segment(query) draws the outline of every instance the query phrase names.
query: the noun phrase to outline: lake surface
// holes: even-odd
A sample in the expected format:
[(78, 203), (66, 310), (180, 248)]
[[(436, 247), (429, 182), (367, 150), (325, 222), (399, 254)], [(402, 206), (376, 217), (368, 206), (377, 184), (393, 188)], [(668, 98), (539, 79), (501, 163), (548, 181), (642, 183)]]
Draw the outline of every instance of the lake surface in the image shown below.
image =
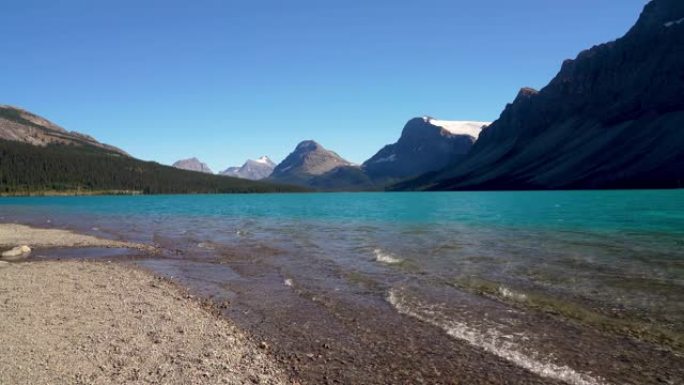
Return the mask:
[[(583, 343), (560, 326), (549, 327), (548, 316), (571, 329), (578, 327), (623, 341), (636, 341), (658, 351), (682, 352), (684, 344), (684, 190), (659, 191), (462, 192), (428, 193), (341, 193), (307, 194), (66, 197), (0, 198), (0, 220), (70, 228), (102, 236), (154, 243), (166, 250), (166, 259), (140, 259), (137, 264), (174, 278), (209, 297), (241, 303), (252, 314), (262, 312), (258, 317), (269, 318), (267, 303), (273, 298), (308, 309), (303, 298), (312, 302), (329, 300), (332, 314), (346, 306), (389, 307), (399, 315), (436, 328), (453, 338), (545, 378), (572, 384), (613, 383), (636, 379), (621, 377), (619, 365), (611, 370), (609, 360), (586, 334), (588, 353), (573, 352), (571, 345)], [(597, 355), (592, 364), (582, 361), (580, 355)], [(680, 365), (682, 359), (672, 355), (672, 368)], [(682, 371), (660, 373), (676, 379)], [(240, 314), (246, 324), (254, 319)], [(287, 318), (273, 318), (273, 322), (286, 322)]]

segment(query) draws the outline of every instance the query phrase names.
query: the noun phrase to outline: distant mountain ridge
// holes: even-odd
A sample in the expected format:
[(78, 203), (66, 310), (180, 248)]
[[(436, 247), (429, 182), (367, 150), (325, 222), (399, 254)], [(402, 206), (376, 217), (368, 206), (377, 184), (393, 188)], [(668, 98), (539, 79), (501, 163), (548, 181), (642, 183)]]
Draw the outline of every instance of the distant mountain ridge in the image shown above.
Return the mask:
[(92, 137), (75, 131), (68, 131), (46, 119), (20, 108), (6, 105), (0, 105), (0, 139), (12, 141), (16, 141), (38, 146), (45, 146), (51, 144), (63, 144), (81, 146), (90, 146), (123, 156), (129, 156), (126, 152), (116, 147), (99, 142)]
[(204, 173), (213, 174), (213, 172), (206, 163), (201, 162), (200, 160), (195, 157), (191, 157), (193, 158), (183, 159), (175, 162), (172, 166), (176, 168), (191, 171), (202, 172)]
[(248, 159), (241, 167), (230, 167), (220, 173), (220, 175), (230, 176), (252, 180), (261, 180), (270, 176), (277, 165), (267, 156), (262, 156), (256, 160)]
[(647, 3), (637, 23), (622, 38), (581, 52), (576, 59), (565, 61), (556, 77), (540, 91), (523, 88), (512, 103), (506, 106), (499, 119), (484, 129), (469, 155), (457, 164), (398, 185), (397, 189), (419, 189), (446, 190), (645, 188), (684, 188), (684, 0), (653, 0)]
[(187, 171), (133, 158), (118, 148), (100, 143), (90, 136), (68, 131), (35, 114), (19, 108), (2, 106), (0, 110), (0, 195), (87, 194), (149, 194), (172, 193), (233, 193), (306, 191), (299, 187), (280, 185)]

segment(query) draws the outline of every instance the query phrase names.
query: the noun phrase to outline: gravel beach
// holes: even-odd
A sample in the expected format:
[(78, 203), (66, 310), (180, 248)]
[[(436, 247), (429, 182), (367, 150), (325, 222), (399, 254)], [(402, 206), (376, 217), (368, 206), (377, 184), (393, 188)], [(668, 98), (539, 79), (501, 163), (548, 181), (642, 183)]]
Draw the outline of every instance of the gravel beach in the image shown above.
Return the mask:
[(286, 383), (279, 369), (269, 359), (266, 347), (251, 341), (229, 321), (214, 314), (196, 300), (169, 282), (120, 264), (72, 261), (68, 262), (33, 262), (4, 264), (0, 270), (0, 384), (277, 384)]

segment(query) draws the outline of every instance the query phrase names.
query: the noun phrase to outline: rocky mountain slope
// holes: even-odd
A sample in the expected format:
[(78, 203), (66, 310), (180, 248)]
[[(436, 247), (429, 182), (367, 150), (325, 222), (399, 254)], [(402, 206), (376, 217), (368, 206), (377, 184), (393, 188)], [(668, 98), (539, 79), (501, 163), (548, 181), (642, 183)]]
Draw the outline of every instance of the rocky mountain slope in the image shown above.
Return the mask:
[(181, 160), (175, 162), (172, 166), (176, 168), (185, 170), (190, 171), (202, 172), (204, 173), (213, 174), (213, 171), (204, 163), (195, 157)]
[(311, 180), (315, 178), (323, 175), (339, 167), (350, 167), (353, 165), (334, 152), (326, 149), (315, 141), (311, 140), (307, 140), (298, 144), (294, 151), (287, 156), (281, 163), (277, 165), (268, 179), (279, 182), (306, 185), (310, 185)]
[(229, 176), (252, 180), (260, 180), (269, 177), (272, 173), (276, 165), (268, 156), (263, 156), (255, 160), (249, 159), (240, 167), (230, 167), (220, 173), (220, 175)]
[(439, 121), (429, 117), (411, 119), (405, 126), (398, 141), (383, 148), (376, 154), (364, 163), (362, 167), (364, 171), (372, 180), (397, 180), (420, 175), (432, 171), (441, 169), (463, 157), (471, 148), (475, 142), (482, 128), (490, 123), (481, 122)]
[(437, 190), (470, 189), (581, 189), (604, 188), (663, 188), (684, 187), (684, 0), (651, 0), (645, 7), (636, 25), (621, 38), (613, 42), (596, 46), (579, 54), (576, 59), (564, 62), (558, 75), (542, 90), (522, 89), (514, 101), (506, 107), (499, 119), (484, 130), (468, 156), (458, 164), (397, 186), (397, 188), (425, 188)]
[(113, 146), (101, 143), (90, 136), (73, 131), (68, 131), (46, 119), (20, 108), (4, 105), (0, 105), (0, 140), (16, 141), (38, 146), (45, 146), (51, 144), (59, 144), (95, 147), (106, 151), (124, 156), (129, 156), (124, 151)]

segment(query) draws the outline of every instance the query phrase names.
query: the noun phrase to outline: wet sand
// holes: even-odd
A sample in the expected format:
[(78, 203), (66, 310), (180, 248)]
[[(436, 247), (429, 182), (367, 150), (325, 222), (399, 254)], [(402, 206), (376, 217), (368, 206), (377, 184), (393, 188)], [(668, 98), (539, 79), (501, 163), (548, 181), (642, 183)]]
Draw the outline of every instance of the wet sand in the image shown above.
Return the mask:
[(119, 241), (107, 239), (81, 234), (66, 230), (50, 228), (37, 228), (19, 224), (7, 223), (0, 223), (0, 248), (6, 249), (20, 245), (27, 245), (33, 248), (68, 247), (87, 247), (110, 248), (125, 248), (143, 251), (153, 252), (155, 248), (151, 246), (139, 243)]

